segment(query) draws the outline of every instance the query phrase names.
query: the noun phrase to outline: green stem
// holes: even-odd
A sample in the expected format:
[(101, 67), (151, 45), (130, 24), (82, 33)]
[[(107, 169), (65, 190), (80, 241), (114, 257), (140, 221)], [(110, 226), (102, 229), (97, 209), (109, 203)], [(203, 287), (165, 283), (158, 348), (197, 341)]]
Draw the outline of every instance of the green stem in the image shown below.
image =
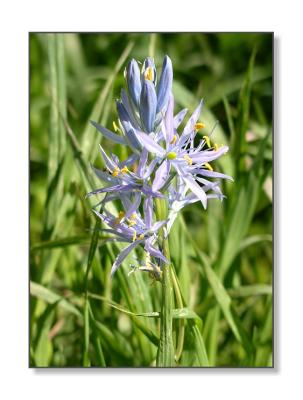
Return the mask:
[[(168, 264), (162, 264), (162, 277), (161, 281), (162, 287), (162, 300), (160, 322), (160, 337), (157, 358), (157, 367), (171, 367), (175, 365), (174, 354), (174, 350), (172, 330), (172, 321), (173, 299), (173, 290), (171, 272), (170, 255), (168, 241), (164, 236), (163, 229), (159, 234), (164, 256), (166, 257), (169, 262)], [(157, 198), (156, 205), (156, 209), (159, 221), (166, 218), (166, 206), (164, 202)]]
[[(183, 318), (182, 317), (179, 321), (179, 329), (177, 345), (176, 353), (175, 358), (177, 362), (178, 362), (181, 357), (183, 349), (184, 342), (185, 328), (185, 322)], [(175, 294), (176, 298), (177, 308), (178, 308), (180, 309), (184, 307), (181, 293), (177, 277), (174, 268), (172, 268), (172, 280)]]

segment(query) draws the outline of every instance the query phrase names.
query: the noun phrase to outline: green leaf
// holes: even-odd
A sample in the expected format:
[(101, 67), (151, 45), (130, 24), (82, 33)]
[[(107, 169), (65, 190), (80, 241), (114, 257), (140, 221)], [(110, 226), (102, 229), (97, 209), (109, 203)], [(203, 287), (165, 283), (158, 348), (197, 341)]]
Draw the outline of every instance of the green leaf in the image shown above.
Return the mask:
[(40, 250), (50, 249), (63, 247), (72, 246), (70, 245), (89, 244), (91, 239), (87, 236), (75, 236), (73, 237), (69, 237), (56, 239), (42, 242), (36, 243), (31, 246), (30, 251), (33, 252)]
[[(256, 53), (256, 46), (251, 55), (249, 62), (247, 71), (240, 93), (238, 103), (238, 113), (236, 126), (235, 131), (234, 139), (231, 145), (232, 154), (235, 160), (240, 160), (241, 153), (245, 152), (245, 134), (248, 129), (249, 118), (250, 100), (252, 81), (252, 77), (254, 64)], [(237, 172), (240, 167), (240, 162), (237, 162)]]
[(34, 355), (35, 366), (40, 367), (45, 367), (49, 366), (50, 358), (51, 360), (52, 350), (53, 350), (51, 341), (49, 338), (49, 334), (54, 317), (54, 310), (58, 302), (54, 303), (54, 304), (47, 306), (43, 314), (39, 318), (37, 324), (37, 332), (35, 340), (35, 344)]
[(90, 362), (89, 349), (90, 339), (90, 335), (89, 306), (89, 302), (87, 298), (85, 300), (83, 313), (84, 329), (84, 337), (83, 358), (83, 367), (88, 367), (91, 365)]
[(261, 284), (256, 284), (254, 285), (240, 286), (235, 288), (229, 289), (228, 288), (228, 293), (230, 296), (235, 298), (242, 297), (258, 296), (263, 295), (272, 295), (272, 287), (271, 285)]
[(258, 235), (250, 236), (243, 239), (240, 244), (237, 253), (241, 253), (244, 250), (250, 246), (267, 241), (272, 242), (272, 235), (268, 234), (260, 234)]
[(40, 299), (50, 304), (55, 304), (57, 305), (66, 311), (75, 315), (81, 318), (82, 316), (79, 310), (72, 304), (66, 299), (55, 293), (49, 289), (37, 283), (31, 281), (30, 284), (30, 294), (35, 297)]
[(268, 172), (264, 170), (264, 151), (269, 135), (260, 142), (258, 155), (255, 160), (249, 172), (245, 173), (237, 183), (235, 188), (225, 223), (226, 229), (224, 232), (224, 237), (225, 239), (222, 243), (220, 255), (216, 264), (220, 277), (223, 278), (228, 270), (235, 257), (239, 251), (239, 244), (241, 243), (247, 232), (255, 212), (260, 192), (262, 188), (262, 184)]
[(235, 337), (244, 347), (248, 354), (251, 354), (254, 350), (253, 344), (251, 342), (242, 326), (236, 313), (232, 305), (231, 299), (226, 290), (222, 284), (219, 278), (214, 271), (210, 266), (208, 261), (202, 252), (201, 253), (195, 244), (196, 253), (200, 262), (206, 277), (211, 287), (223, 313)]

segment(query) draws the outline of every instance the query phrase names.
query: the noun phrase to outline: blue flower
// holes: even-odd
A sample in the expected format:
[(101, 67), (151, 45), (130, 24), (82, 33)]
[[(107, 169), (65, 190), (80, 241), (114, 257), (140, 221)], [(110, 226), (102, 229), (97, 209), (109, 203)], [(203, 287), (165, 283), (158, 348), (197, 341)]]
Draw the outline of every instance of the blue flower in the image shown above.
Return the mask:
[(152, 132), (154, 129), (157, 105), (157, 97), (154, 85), (151, 81), (145, 79), (142, 85), (142, 89), (140, 99), (140, 117), (145, 131), (148, 133)]
[[(167, 262), (158, 244), (159, 237), (158, 232), (166, 225), (164, 233), (168, 234), (180, 210), (187, 205), (200, 201), (206, 209), (208, 199), (215, 198), (222, 200), (224, 196), (219, 188), (219, 182), (210, 179), (233, 179), (227, 175), (214, 171), (211, 162), (219, 158), (228, 151), (228, 147), (212, 143), (208, 136), (204, 136), (196, 147), (195, 140), (198, 131), (204, 128), (204, 124), (198, 121), (201, 113), (203, 102), (201, 101), (185, 125), (181, 135), (177, 131), (188, 110), (186, 108), (174, 116), (174, 99), (172, 93), (173, 70), (170, 58), (165, 56), (159, 81), (157, 82), (157, 72), (154, 62), (151, 58), (146, 58), (140, 71), (138, 64), (133, 58), (124, 71), (128, 91), (121, 89), (121, 99), (115, 101), (119, 119), (117, 124), (113, 122), (114, 132), (92, 121), (95, 128), (107, 138), (115, 143), (129, 147), (131, 153), (127, 159), (122, 161), (115, 155), (108, 156), (101, 145), (100, 149), (106, 169), (102, 170), (92, 167), (95, 173), (105, 185), (87, 194), (87, 196), (103, 194), (101, 202), (103, 212), (93, 211), (109, 227), (102, 230), (113, 235), (115, 240), (128, 243), (118, 256), (112, 267), (112, 274), (114, 274), (128, 254), (139, 245), (144, 246), (146, 260), (139, 263), (138, 270), (152, 272), (158, 280), (161, 276), (161, 262)], [(168, 218), (163, 221), (154, 221), (153, 198), (162, 198), (168, 202)], [(116, 217), (106, 209), (108, 202), (121, 200), (123, 209)]]
[(127, 92), (122, 89), (121, 94), (121, 99), (116, 101), (116, 105), (121, 127), (120, 131), (121, 135), (115, 133), (93, 121), (91, 122), (99, 132), (109, 139), (116, 143), (124, 145), (129, 145), (133, 151), (141, 152), (142, 147), (141, 142), (137, 139), (136, 130), (139, 130), (149, 134), (158, 130), (164, 116), (167, 106), (172, 86), (173, 73), (171, 59), (166, 55), (163, 62), (159, 85), (157, 87), (157, 71), (154, 62), (151, 58), (146, 58), (143, 64), (141, 73), (137, 62), (133, 58), (129, 63), (125, 70), (125, 76), (127, 87)]
[(138, 160), (138, 156), (134, 154), (125, 161), (121, 163), (117, 156), (113, 155), (109, 157), (104, 150), (100, 144), (100, 150), (107, 169), (103, 171), (93, 167), (93, 169), (97, 176), (103, 181), (110, 184), (108, 186), (97, 189), (87, 194), (87, 197), (98, 194), (105, 193), (114, 193), (118, 198), (123, 193), (131, 193), (138, 192), (148, 196), (162, 198), (166, 197), (158, 190), (149, 185), (150, 177), (153, 171), (157, 161), (156, 160), (148, 165), (146, 163), (148, 154), (146, 150), (143, 151), (139, 159), (138, 167), (136, 172), (130, 170), (128, 167), (134, 166), (134, 163)]
[(145, 216), (143, 219), (138, 209), (140, 203), (137, 199), (132, 203), (129, 196), (125, 195), (120, 198), (124, 207), (124, 211), (120, 211), (118, 216), (112, 215), (109, 211), (99, 212), (94, 210), (95, 214), (110, 228), (102, 231), (115, 235), (117, 241), (126, 242), (130, 244), (123, 249), (116, 259), (111, 270), (111, 275), (113, 275), (130, 252), (140, 245), (144, 245), (146, 253), (166, 263), (168, 262), (160, 250), (155, 247), (155, 243), (157, 242), (157, 232), (165, 225), (167, 221), (159, 221), (153, 224), (152, 221), (152, 203), (150, 203), (150, 198), (145, 199)]
[(166, 108), (168, 101), (172, 88), (173, 73), (172, 64), (170, 58), (166, 55), (163, 62), (162, 71), (159, 84), (157, 90), (157, 112), (160, 112), (166, 109)]
[[(233, 180), (229, 176), (214, 171), (210, 163), (220, 157), (228, 151), (228, 146), (219, 147), (218, 145), (211, 146), (209, 137), (204, 136), (198, 146), (194, 148), (194, 139), (199, 129), (203, 128), (203, 124), (197, 122), (202, 108), (202, 100), (188, 121), (181, 135), (179, 136), (176, 129), (173, 114), (173, 96), (171, 95), (164, 121), (162, 125), (162, 131), (157, 140), (150, 135), (147, 135), (143, 132), (137, 130), (137, 134), (145, 148), (156, 156), (161, 165), (162, 179), (168, 179), (168, 172), (171, 165), (180, 178), (187, 186), (200, 200), (205, 208), (207, 207), (207, 196), (203, 186), (208, 184), (206, 180), (200, 177), (228, 179)], [(156, 141), (161, 142), (161, 138), (166, 143), (164, 148)]]
[(133, 102), (137, 107), (139, 106), (141, 90), (141, 83), (140, 72), (139, 67), (137, 63), (133, 58), (129, 63), (125, 71), (125, 76), (128, 88), (129, 93)]

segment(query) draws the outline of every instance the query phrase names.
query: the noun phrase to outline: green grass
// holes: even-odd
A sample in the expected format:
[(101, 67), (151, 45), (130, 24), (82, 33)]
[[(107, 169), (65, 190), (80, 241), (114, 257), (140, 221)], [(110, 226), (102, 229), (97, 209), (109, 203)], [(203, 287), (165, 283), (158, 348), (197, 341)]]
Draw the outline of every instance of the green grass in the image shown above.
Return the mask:
[[(54, 366), (145, 367), (159, 365), (239, 367), (272, 367), (272, 202), (271, 193), (272, 173), (272, 36), (268, 34), (131, 34), (30, 34), (30, 293), (30, 366)], [(163, 54), (169, 54), (174, 64), (174, 92), (177, 111), (186, 106), (191, 112), (201, 97), (206, 101), (201, 120), (207, 125), (203, 134), (210, 133), (215, 121), (220, 121), (214, 133), (215, 142), (229, 144), (230, 152), (216, 163), (217, 169), (234, 177), (235, 183), (223, 183), (223, 191), (227, 197), (223, 203), (213, 199), (205, 212), (199, 203), (186, 207), (176, 221), (169, 238), (169, 246), (172, 264), (168, 278), (168, 292), (162, 293), (161, 284), (144, 273), (128, 274), (131, 257), (127, 259), (114, 277), (110, 278), (111, 265), (123, 246), (107, 241), (91, 209), (97, 199), (85, 199), (86, 193), (99, 185), (89, 165), (103, 167), (98, 151), (98, 143), (123, 158), (128, 155), (124, 147), (108, 143), (88, 122), (93, 119), (110, 128), (116, 118), (114, 101), (123, 86), (123, 68), (131, 56), (141, 60), (152, 54), (159, 68)], [(162, 294), (167, 297), (169, 315), (162, 310)], [(174, 360), (174, 348), (178, 356)]]

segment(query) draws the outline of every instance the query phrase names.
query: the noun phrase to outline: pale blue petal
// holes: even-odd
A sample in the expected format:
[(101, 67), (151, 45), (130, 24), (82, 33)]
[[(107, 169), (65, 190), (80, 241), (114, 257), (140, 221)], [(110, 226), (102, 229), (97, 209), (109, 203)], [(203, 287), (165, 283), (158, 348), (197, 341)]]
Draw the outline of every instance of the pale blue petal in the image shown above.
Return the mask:
[(173, 74), (172, 63), (169, 57), (165, 56), (162, 67), (162, 70), (160, 79), (159, 84), (157, 90), (157, 113), (165, 109), (171, 92), (172, 86)]
[(101, 193), (109, 193), (117, 191), (132, 191), (138, 188), (133, 185), (124, 185), (120, 184), (122, 185), (109, 186), (104, 188), (97, 189), (87, 194), (86, 197), (90, 197), (93, 195)]
[(130, 103), (130, 101), (125, 91), (125, 90), (122, 89), (121, 92), (121, 100), (124, 107), (129, 117), (130, 122), (133, 127), (137, 129), (139, 128), (139, 125), (134, 113), (134, 112)]
[(105, 182), (111, 183), (113, 184), (118, 183), (119, 180), (115, 177), (114, 177), (110, 174), (109, 173), (96, 168), (93, 166), (91, 166), (94, 172), (98, 178)]
[(222, 173), (217, 172), (213, 171), (210, 171), (206, 169), (198, 169), (191, 172), (202, 175), (208, 177), (214, 178), (218, 178), (225, 179), (233, 181), (233, 178), (229, 176)]
[(145, 173), (143, 177), (143, 179), (148, 179), (153, 172), (156, 165), (159, 161), (158, 159), (154, 158), (146, 169)]
[(165, 197), (161, 192), (152, 190), (153, 189), (149, 186), (145, 184), (141, 187), (142, 192), (147, 196), (150, 196), (160, 198), (165, 198)]
[(150, 241), (151, 240), (147, 240), (144, 247), (146, 251), (152, 255), (152, 256), (160, 259), (167, 264), (169, 263), (168, 261), (165, 257), (160, 251), (153, 247)]
[(117, 166), (107, 155), (105, 151), (103, 149), (101, 145), (99, 145), (100, 150), (104, 161), (107, 168), (112, 172), (114, 171), (114, 170)]
[(203, 163), (212, 161), (217, 159), (227, 152), (229, 150), (228, 146), (223, 146), (216, 151), (212, 150), (208, 151), (207, 150), (199, 152), (200, 153), (189, 153), (190, 158), (191, 158), (194, 163)]
[(186, 124), (184, 129), (183, 132), (182, 137), (186, 137), (192, 133), (195, 129), (195, 124), (196, 124), (201, 112), (201, 109), (203, 104), (203, 100), (201, 100), (199, 104)]
[(136, 134), (136, 131), (132, 128), (130, 128), (126, 133), (126, 137), (131, 148), (135, 151), (137, 150), (137, 152), (142, 150), (142, 146)]
[(174, 118), (174, 129), (177, 129), (179, 127), (183, 120), (188, 110), (186, 109), (184, 109), (180, 111)]
[(163, 134), (164, 134), (167, 146), (167, 148), (172, 141), (174, 136), (174, 119), (173, 115), (174, 103), (174, 98), (172, 94), (169, 97), (168, 105), (165, 116), (165, 129), (163, 130)]
[(116, 259), (112, 267), (111, 272), (111, 276), (113, 276), (116, 271), (131, 251), (136, 248), (139, 244), (143, 242), (143, 240), (139, 240), (132, 243), (127, 247), (121, 251), (119, 255)]
[(147, 229), (150, 229), (152, 225), (153, 206), (153, 201), (151, 196), (147, 196), (144, 202), (143, 208), (144, 210), (144, 218), (145, 224)]
[(133, 213), (137, 212), (138, 209), (140, 205), (141, 201), (141, 193), (135, 193), (134, 196), (134, 200), (130, 207), (129, 207), (126, 211), (124, 219), (126, 219), (130, 218)]
[(151, 138), (152, 137), (148, 135), (143, 132), (137, 130), (136, 132), (143, 146), (144, 147), (150, 152), (155, 154), (162, 158), (165, 154), (165, 150)]
[(138, 160), (139, 156), (137, 154), (133, 154), (130, 156), (125, 160), (120, 163), (121, 167), (126, 166), (131, 166)]
[(144, 148), (143, 149), (140, 158), (137, 170), (136, 172), (139, 177), (142, 177), (146, 164), (148, 157), (148, 150)]
[(133, 58), (128, 65), (126, 69), (126, 79), (130, 96), (135, 105), (138, 106), (139, 104), (140, 97), (141, 91), (141, 85), (140, 72), (138, 64)]
[(140, 113), (140, 117), (142, 121), (144, 126), (148, 133), (152, 132), (154, 128), (155, 118), (156, 114), (157, 100), (155, 88), (152, 82), (148, 80), (143, 81), (142, 89), (140, 99), (140, 105), (139, 109)]
[(202, 203), (203, 206), (206, 210), (207, 206), (207, 197), (205, 193), (201, 187), (196, 182), (194, 178), (189, 174), (187, 174), (178, 167), (180, 177), (187, 185), (192, 192), (199, 198)]
[(164, 221), (159, 221), (154, 224), (150, 229), (149, 232), (155, 233), (156, 232), (167, 223), (167, 220), (162, 220)]
[(159, 190), (164, 186), (169, 176), (170, 169), (171, 163), (166, 160), (165, 159), (157, 170), (155, 174), (155, 177), (152, 186), (152, 188), (154, 191)]
[(133, 123), (130, 120), (129, 116), (122, 102), (118, 101), (117, 100), (116, 105), (119, 116), (120, 121), (124, 130), (126, 138), (125, 139), (129, 142), (130, 146), (131, 147), (135, 150), (140, 150), (141, 148), (140, 142), (138, 140), (135, 133), (133, 128), (138, 125), (131, 124)]
[(113, 142), (125, 145), (126, 143), (126, 139), (121, 136), (118, 135), (103, 127), (96, 122), (94, 121), (90, 121), (91, 124), (101, 133), (107, 138)]

